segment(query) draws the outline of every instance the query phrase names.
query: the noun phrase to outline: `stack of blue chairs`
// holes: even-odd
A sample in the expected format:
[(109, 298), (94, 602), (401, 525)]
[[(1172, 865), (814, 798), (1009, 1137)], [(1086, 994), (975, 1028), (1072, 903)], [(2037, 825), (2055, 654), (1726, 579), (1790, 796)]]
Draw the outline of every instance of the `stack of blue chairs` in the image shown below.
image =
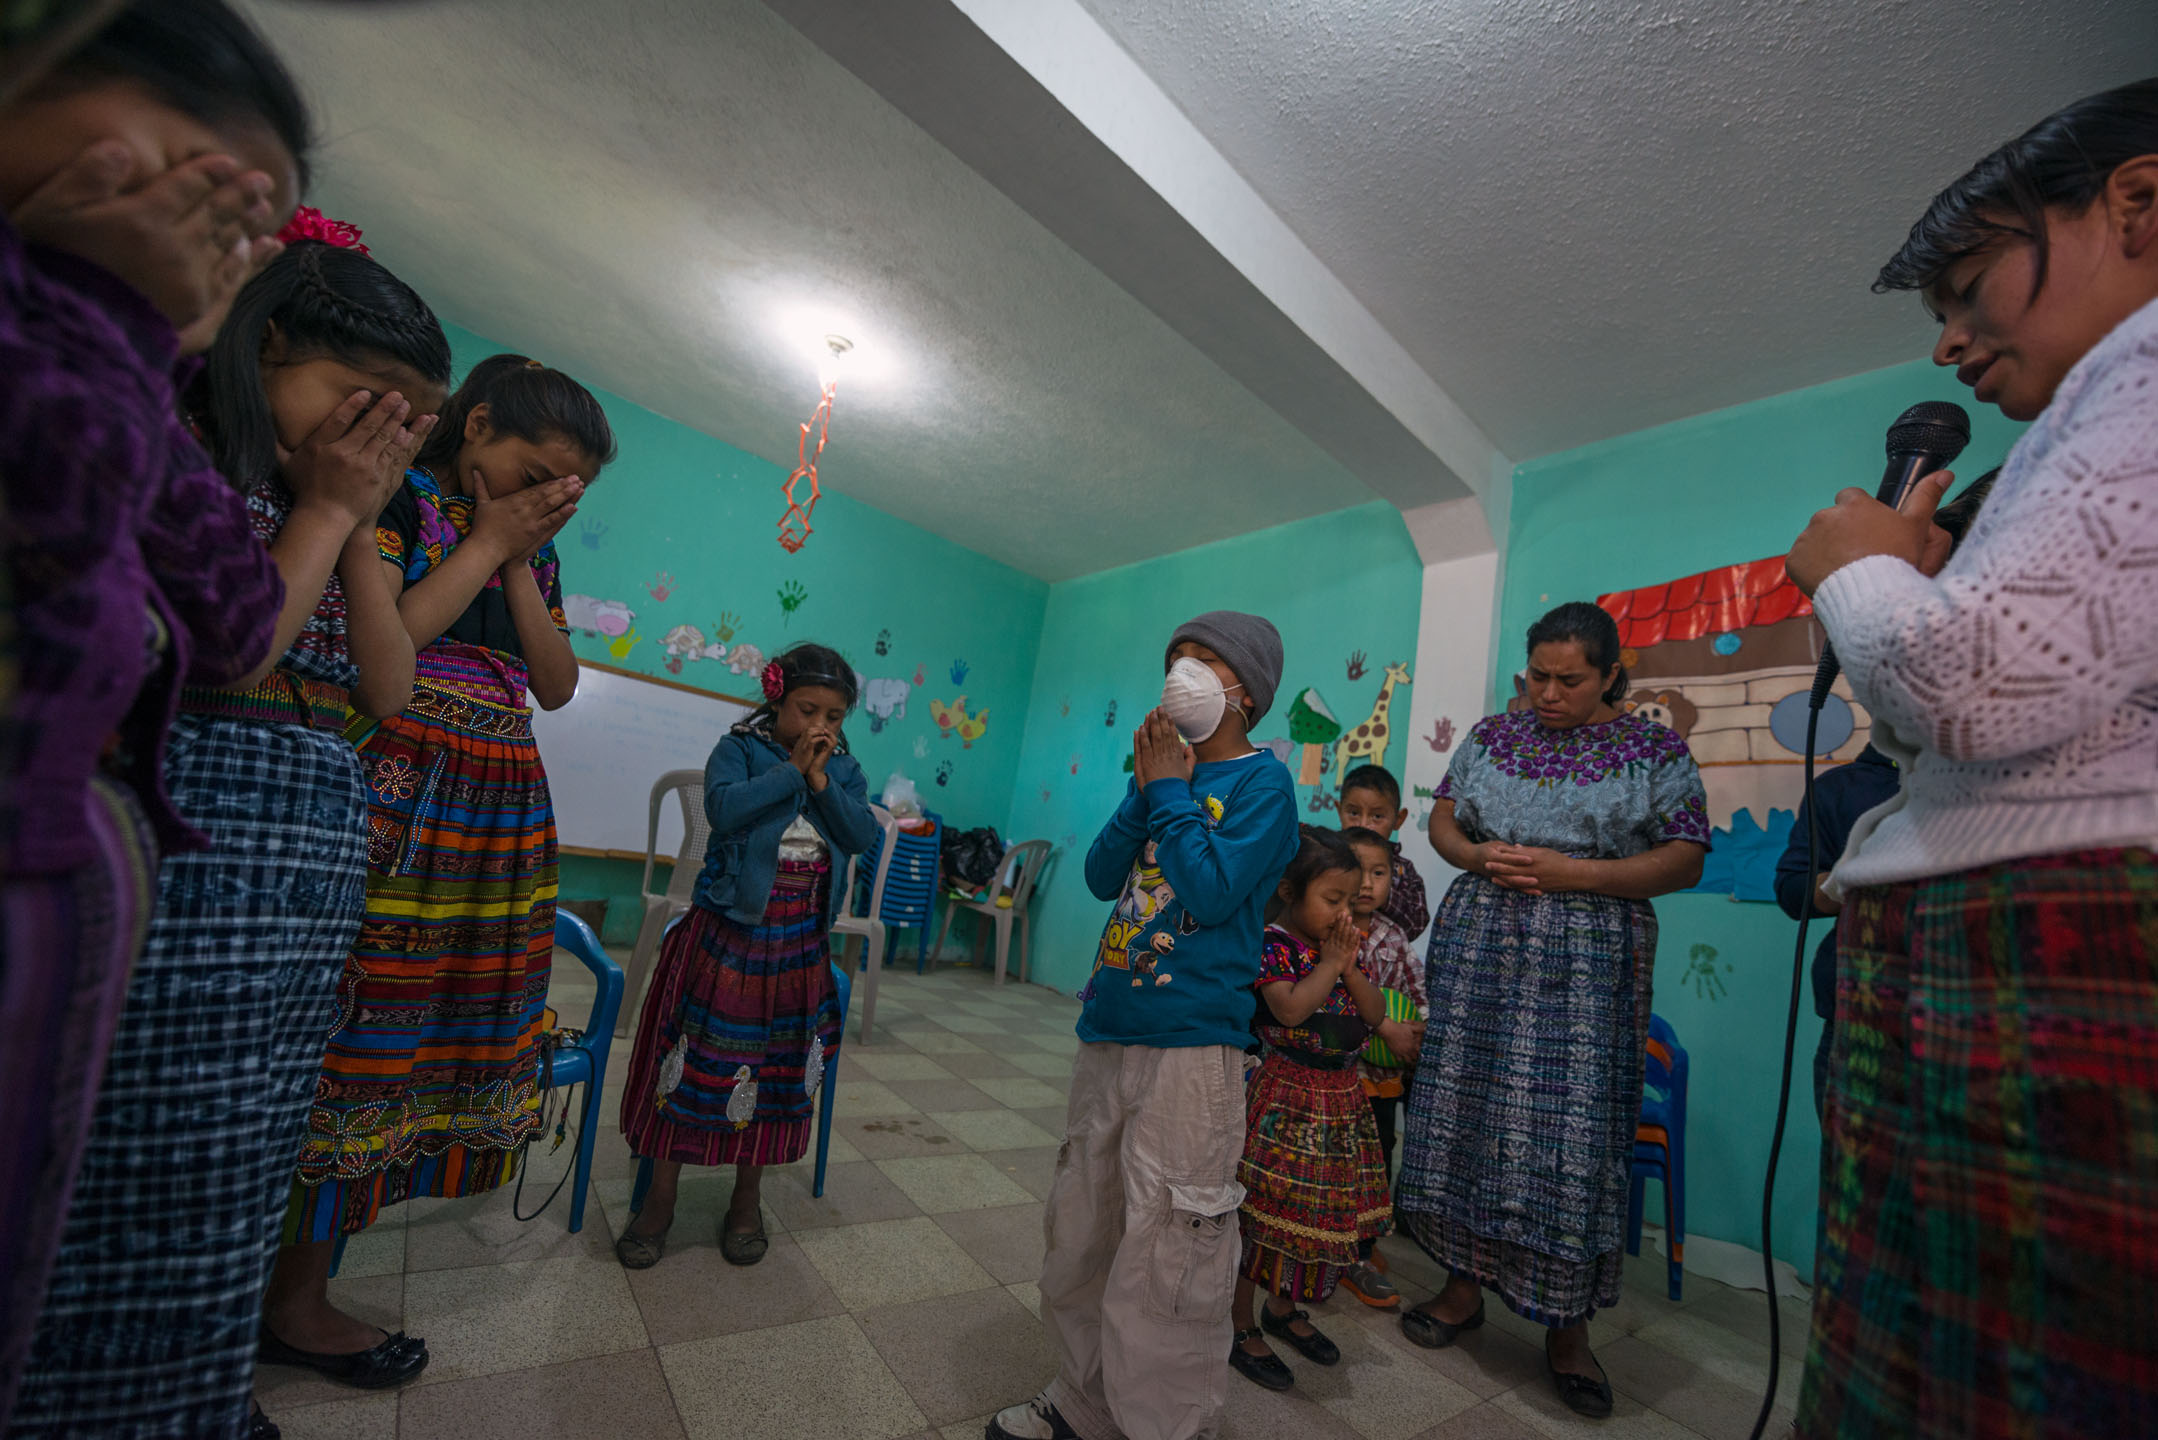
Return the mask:
[[(942, 830), (941, 816), (935, 812), (924, 812), (934, 828), (928, 835), (897, 834), (895, 856), (886, 883), (883, 905), (878, 917), (891, 931), (913, 926), (921, 932), (917, 973), (925, 970), (938, 889)], [(873, 876), (882, 858), (883, 839), (881, 833), (877, 845), (864, 855), (858, 873), (864, 883)], [(887, 953), (895, 954), (900, 946), (895, 934)], [(866, 905), (866, 884), (856, 904)]]

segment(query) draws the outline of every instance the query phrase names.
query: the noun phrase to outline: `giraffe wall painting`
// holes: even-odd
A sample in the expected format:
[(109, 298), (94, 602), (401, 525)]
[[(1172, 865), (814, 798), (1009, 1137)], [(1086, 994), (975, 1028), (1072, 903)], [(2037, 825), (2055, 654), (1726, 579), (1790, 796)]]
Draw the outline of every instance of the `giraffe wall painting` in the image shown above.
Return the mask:
[(1413, 683), (1407, 664), (1390, 663), (1385, 667), (1386, 675), (1368, 718), (1353, 728), (1345, 729), (1336, 745), (1334, 770), (1335, 784), (1357, 763), (1383, 764), (1391, 736), (1389, 713), (1396, 685), (1408, 686)]

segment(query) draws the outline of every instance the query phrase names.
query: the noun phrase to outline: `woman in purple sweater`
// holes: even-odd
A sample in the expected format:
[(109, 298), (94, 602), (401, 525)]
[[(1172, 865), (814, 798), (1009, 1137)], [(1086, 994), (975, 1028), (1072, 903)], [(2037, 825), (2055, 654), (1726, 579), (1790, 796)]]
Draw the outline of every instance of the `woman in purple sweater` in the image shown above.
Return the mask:
[(168, 803), (161, 779), (162, 743), (182, 685), (250, 685), (268, 672), (284, 586), (236, 494), (180, 425), (174, 388), (181, 353), (202, 349), (251, 265), (267, 261), (300, 187), (309, 125), (292, 81), (256, 35), (218, 0), (168, 0), (132, 9), (0, 113), (0, 542), (12, 608), (16, 670), (0, 731), (0, 1107), (0, 1424), (6, 1421), (148, 903), (158, 854), (201, 844)]

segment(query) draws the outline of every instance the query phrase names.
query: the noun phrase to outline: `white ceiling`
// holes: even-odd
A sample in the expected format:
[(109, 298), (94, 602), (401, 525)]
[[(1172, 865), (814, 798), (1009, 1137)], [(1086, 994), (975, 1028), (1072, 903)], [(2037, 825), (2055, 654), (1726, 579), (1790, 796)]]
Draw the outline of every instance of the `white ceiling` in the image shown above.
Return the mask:
[(1510, 462), (1919, 356), (1930, 334), (1915, 301), (1866, 291), (1928, 195), (1988, 148), (2070, 98), (2158, 69), (2158, 5), (2149, 0), (1007, 0), (455, 0), (355, 7), (246, 0), (306, 84), (326, 123), (315, 202), (363, 226), (375, 251), (456, 321), (756, 454), (787, 464), (815, 388), (806, 334), (780, 334), (779, 314), (822, 311), (861, 344), (865, 372), (843, 378), (824, 474), (832, 487), (1028, 572), (1059, 580), (1383, 496), (1488, 545), (1474, 502)]
[(1515, 461), (1924, 354), (1930, 329), (1912, 298), (1870, 296), (1867, 285), (1932, 194), (1986, 151), (2070, 99), (2158, 71), (2158, 5), (2149, 0), (1382, 0), (1357, 4), (1246, 0), (1080, 0), (1433, 380)]
[(248, 8), (303, 80), (324, 124), (314, 204), (362, 226), (373, 251), (451, 319), (744, 449), (792, 465), (795, 430), (815, 399), (816, 379), (805, 345), (774, 330), (776, 317), (796, 308), (827, 313), (861, 345), (863, 374), (843, 376), (822, 472), (827, 485), (1046, 580), (1062, 579), (1369, 500), (1371, 489), (767, 8), (747, 0), (522, 0), (513, 7), (463, 0), (404, 6), (256, 3)]

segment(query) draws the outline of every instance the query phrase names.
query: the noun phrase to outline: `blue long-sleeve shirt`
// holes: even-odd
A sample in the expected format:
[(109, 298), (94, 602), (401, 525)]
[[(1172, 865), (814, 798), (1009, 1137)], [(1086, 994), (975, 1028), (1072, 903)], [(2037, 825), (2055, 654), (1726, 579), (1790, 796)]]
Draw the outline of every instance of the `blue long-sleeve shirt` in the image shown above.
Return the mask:
[(1198, 764), (1191, 779), (1160, 778), (1140, 791), (1135, 780), (1087, 854), (1084, 875), (1094, 896), (1115, 903), (1102, 937), (1077, 1029), (1081, 1040), (1172, 1048), (1222, 1044), (1242, 1048), (1251, 1041), (1252, 989), (1260, 964), (1265, 905), (1300, 843), (1294, 789), (1287, 771), (1269, 752), (1259, 751), (1239, 759)]
[[(1813, 794), (1819, 810), (1819, 875), (1825, 877), (1843, 853), (1855, 823), (1862, 815), (1893, 797), (1900, 786), (1900, 773), (1893, 761), (1868, 744), (1853, 761), (1817, 777)], [(1809, 812), (1802, 802), (1784, 852), (1777, 864), (1774, 886), (1779, 906), (1795, 920), (1801, 917), (1810, 899), (1806, 892)], [(1832, 923), (1816, 948), (1811, 975), (1816, 1014), (1826, 1021), (1834, 1017), (1836, 954), (1835, 928)]]

